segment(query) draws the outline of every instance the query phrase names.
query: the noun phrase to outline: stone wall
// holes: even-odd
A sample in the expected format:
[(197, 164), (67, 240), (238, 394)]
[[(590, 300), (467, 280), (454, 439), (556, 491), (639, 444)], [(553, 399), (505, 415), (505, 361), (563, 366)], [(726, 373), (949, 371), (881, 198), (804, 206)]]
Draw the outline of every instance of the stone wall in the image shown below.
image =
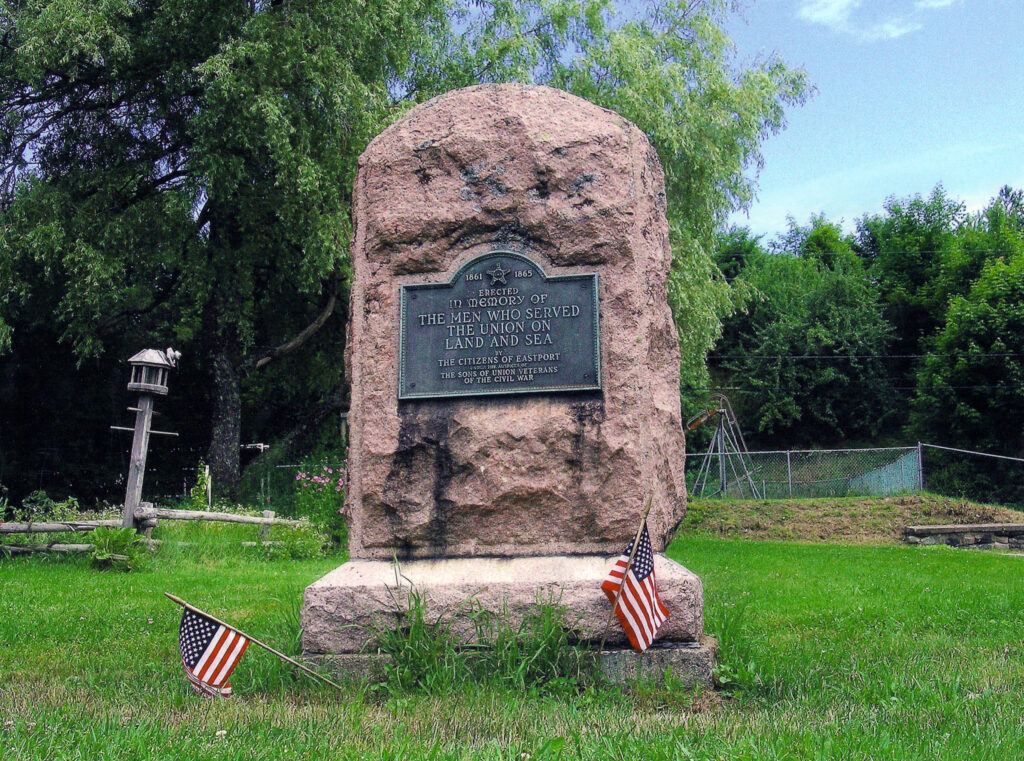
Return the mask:
[(976, 549), (1024, 549), (1024, 524), (966, 524), (956, 525), (912, 526), (906, 528), (904, 538), (908, 544), (927, 545), (945, 545)]

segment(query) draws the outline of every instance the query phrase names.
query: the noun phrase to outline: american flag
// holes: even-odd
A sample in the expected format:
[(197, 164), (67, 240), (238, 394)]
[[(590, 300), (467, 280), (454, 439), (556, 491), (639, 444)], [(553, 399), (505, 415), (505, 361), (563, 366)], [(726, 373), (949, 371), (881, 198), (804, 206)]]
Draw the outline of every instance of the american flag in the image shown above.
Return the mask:
[[(654, 569), (654, 558), (646, 522), (639, 536), (639, 543), (631, 566), (629, 560), (633, 547), (632, 540), (602, 583), (602, 588), (610, 602), (614, 605), (619, 588), (623, 587), (615, 612), (632, 646), (642, 653), (653, 643), (658, 631), (669, 615), (669, 611), (661, 601), (656, 587)], [(628, 565), (629, 571), (625, 574)]]
[(239, 632), (190, 609), (185, 608), (179, 630), (179, 646), (184, 667), (192, 687), (197, 693), (212, 696), (226, 697), (232, 693), (227, 680), (248, 646), (249, 640)]

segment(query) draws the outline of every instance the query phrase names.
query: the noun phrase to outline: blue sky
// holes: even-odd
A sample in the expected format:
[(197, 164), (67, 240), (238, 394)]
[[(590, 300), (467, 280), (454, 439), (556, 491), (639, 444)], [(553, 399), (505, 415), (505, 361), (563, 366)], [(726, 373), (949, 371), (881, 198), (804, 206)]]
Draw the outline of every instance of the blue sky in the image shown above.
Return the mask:
[(769, 237), (787, 228), (787, 214), (806, 224), (812, 213), (822, 212), (851, 231), (857, 217), (880, 211), (887, 196), (927, 195), (938, 182), (972, 209), (980, 208), (1005, 184), (1024, 188), (1024, 0), (749, 0), (727, 26), (741, 64), (773, 52), (791, 65), (805, 68), (819, 92), (804, 106), (789, 110), (787, 129), (764, 143), (765, 166), (758, 178), (758, 197), (748, 214), (735, 214), (732, 221)]

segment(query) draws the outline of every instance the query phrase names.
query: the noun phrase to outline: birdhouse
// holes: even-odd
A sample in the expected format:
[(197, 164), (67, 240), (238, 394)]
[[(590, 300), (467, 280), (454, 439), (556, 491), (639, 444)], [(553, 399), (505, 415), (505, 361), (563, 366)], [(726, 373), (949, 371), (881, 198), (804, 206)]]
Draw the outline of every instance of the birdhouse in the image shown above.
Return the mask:
[(176, 366), (181, 353), (169, 348), (165, 351), (150, 349), (143, 350), (131, 357), (128, 361), (132, 368), (128, 390), (133, 391), (163, 395), (168, 394), (167, 377), (168, 370)]

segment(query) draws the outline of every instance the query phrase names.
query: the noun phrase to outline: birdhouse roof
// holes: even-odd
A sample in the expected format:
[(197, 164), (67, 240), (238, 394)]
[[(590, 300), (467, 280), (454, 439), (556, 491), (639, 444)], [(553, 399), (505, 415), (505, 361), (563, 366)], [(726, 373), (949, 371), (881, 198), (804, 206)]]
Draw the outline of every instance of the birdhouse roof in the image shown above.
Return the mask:
[(151, 349), (144, 349), (133, 356), (129, 358), (128, 362), (136, 365), (144, 365), (169, 368), (173, 366), (168, 361), (163, 351)]

